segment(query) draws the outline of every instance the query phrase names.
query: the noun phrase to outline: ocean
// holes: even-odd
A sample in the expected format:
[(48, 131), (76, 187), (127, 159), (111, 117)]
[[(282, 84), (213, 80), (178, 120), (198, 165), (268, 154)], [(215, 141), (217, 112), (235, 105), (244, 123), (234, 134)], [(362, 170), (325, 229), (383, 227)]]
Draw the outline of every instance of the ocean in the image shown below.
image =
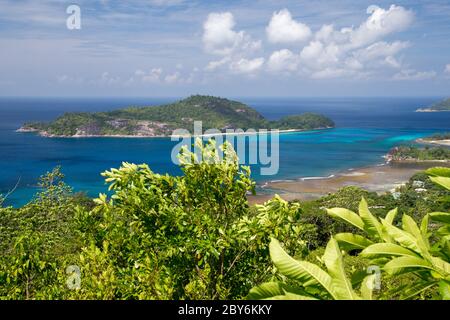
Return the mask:
[[(179, 168), (171, 162), (171, 152), (176, 143), (164, 138), (133, 139), (125, 138), (84, 138), (78, 139), (46, 138), (30, 133), (18, 133), (14, 131), (27, 121), (49, 121), (66, 112), (81, 111), (107, 111), (132, 105), (136, 106), (157, 105), (172, 102), (175, 98), (0, 98), (0, 194), (6, 194), (17, 185), (6, 201), (6, 205), (20, 206), (29, 201), (38, 190), (37, 183), (39, 176), (60, 164), (66, 177), (66, 182), (77, 191), (82, 191), (94, 197), (108, 189), (99, 173), (112, 168), (119, 167), (122, 161), (137, 163), (148, 163), (153, 171), (160, 173), (180, 174)], [(312, 112), (324, 114), (336, 122), (336, 129), (282, 134), (280, 138), (280, 160), (278, 173), (273, 176), (261, 176), (257, 166), (252, 166), (253, 178), (260, 184), (270, 180), (286, 180), (304, 177), (309, 178), (325, 177), (344, 170), (383, 163), (383, 157), (394, 145), (411, 144), (417, 139), (437, 132), (450, 131), (450, 113), (414, 113), (417, 108), (428, 106), (444, 97), (424, 97), (420, 98), (233, 98), (250, 105), (269, 119), (276, 119), (285, 115)]]

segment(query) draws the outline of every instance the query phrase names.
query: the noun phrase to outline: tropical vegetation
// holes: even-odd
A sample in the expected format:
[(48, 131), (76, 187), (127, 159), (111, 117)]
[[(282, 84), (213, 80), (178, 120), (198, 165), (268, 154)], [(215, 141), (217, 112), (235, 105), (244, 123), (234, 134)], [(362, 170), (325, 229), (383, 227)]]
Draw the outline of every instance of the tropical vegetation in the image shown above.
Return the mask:
[[(61, 167), (41, 176), (38, 192), (32, 201), (20, 208), (0, 207), (0, 299), (245, 299), (448, 299), (449, 263), (449, 246), (450, 176), (449, 169), (439, 168), (415, 175), (399, 192), (399, 198), (390, 193), (379, 195), (354, 187), (347, 187), (318, 200), (288, 202), (277, 196), (264, 204), (250, 206), (246, 197), (256, 189), (249, 168), (240, 165), (236, 154), (228, 143), (218, 147), (213, 140), (206, 143), (197, 138), (198, 155), (182, 149), (179, 158), (183, 174), (179, 176), (164, 175), (153, 172), (148, 166), (125, 163), (120, 167), (103, 173), (110, 192), (93, 199), (75, 192), (65, 183)], [(219, 150), (225, 154), (223, 158), (218, 156)]]
[(302, 115), (290, 116), (274, 121), (270, 121), (266, 119), (254, 109), (243, 103), (217, 97), (196, 95), (168, 105), (145, 107), (132, 107), (108, 112), (86, 113), (67, 113), (49, 123), (32, 122), (24, 124), (20, 131), (36, 131), (45, 136), (55, 137), (88, 136), (146, 136), (150, 137), (159, 136), (170, 136), (175, 129), (185, 129), (193, 133), (194, 119), (202, 119), (202, 130), (216, 129), (223, 132), (229, 129), (285, 129), (305, 130), (334, 127), (333, 121), (323, 115), (308, 113)]

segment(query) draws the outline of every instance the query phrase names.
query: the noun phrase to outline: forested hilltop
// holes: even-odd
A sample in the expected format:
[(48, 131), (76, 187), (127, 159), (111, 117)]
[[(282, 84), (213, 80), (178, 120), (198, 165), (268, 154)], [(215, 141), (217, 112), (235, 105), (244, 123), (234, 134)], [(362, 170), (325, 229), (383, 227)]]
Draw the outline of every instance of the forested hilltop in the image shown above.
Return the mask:
[(202, 121), (203, 130), (212, 129), (218, 129), (224, 132), (228, 129), (269, 129), (292, 130), (308, 130), (334, 127), (334, 122), (325, 116), (312, 113), (285, 117), (277, 121), (269, 121), (251, 107), (239, 102), (216, 97), (195, 95), (183, 100), (167, 105), (147, 107), (132, 107), (108, 112), (86, 113), (67, 113), (50, 123), (26, 123), (17, 131), (26, 132), (37, 132), (43, 136), (54, 137), (122, 136), (149, 137), (170, 136), (175, 129), (188, 129), (192, 134), (194, 121)]

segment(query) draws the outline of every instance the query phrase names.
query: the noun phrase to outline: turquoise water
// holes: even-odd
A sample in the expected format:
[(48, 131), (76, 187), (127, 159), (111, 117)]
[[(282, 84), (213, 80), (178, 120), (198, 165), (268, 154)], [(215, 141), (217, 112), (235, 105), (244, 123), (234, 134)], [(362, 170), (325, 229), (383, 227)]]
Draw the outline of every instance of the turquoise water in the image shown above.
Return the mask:
[[(9, 196), (7, 204), (20, 205), (29, 200), (37, 190), (36, 181), (39, 176), (57, 165), (61, 165), (69, 183), (76, 191), (86, 191), (91, 197), (107, 190), (100, 173), (110, 168), (119, 166), (122, 161), (138, 163), (148, 163), (155, 172), (179, 174), (180, 170), (171, 161), (171, 151), (176, 142), (161, 138), (153, 139), (118, 139), (114, 138), (56, 139), (45, 138), (32, 134), (16, 133), (15, 131), (24, 121), (50, 120), (67, 111), (92, 111), (109, 110), (131, 105), (151, 105), (169, 102), (176, 99), (46, 99), (40, 98), (32, 99), (2, 98), (0, 102), (0, 193), (5, 194), (18, 183), (18, 188)], [(285, 115), (311, 111), (325, 114), (336, 122), (337, 128), (328, 130), (296, 133), (288, 133), (280, 135), (280, 170), (275, 176), (260, 176), (258, 166), (252, 166), (253, 176), (259, 183), (269, 180), (292, 179), (302, 177), (318, 177), (327, 176), (343, 170), (382, 163), (382, 156), (393, 146), (401, 144), (411, 144), (416, 139), (437, 132), (450, 131), (450, 113), (414, 113), (415, 109), (426, 106), (440, 98), (395, 98), (257, 99), (245, 98), (240, 100), (249, 104), (270, 119), (275, 119)]]

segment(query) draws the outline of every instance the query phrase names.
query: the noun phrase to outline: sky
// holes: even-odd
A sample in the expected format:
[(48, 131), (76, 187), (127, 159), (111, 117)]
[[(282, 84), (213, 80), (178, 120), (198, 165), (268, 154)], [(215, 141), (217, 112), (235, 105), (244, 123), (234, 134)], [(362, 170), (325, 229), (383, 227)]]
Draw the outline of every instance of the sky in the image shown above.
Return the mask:
[(404, 0), (353, 1), (343, 0), (134, 0), (123, 1), (107, 0), (0, 0), (0, 96), (60, 96), (83, 97), (91, 96), (108, 97), (118, 96), (169, 97), (203, 94), (237, 97), (415, 96), (450, 96), (450, 1)]

